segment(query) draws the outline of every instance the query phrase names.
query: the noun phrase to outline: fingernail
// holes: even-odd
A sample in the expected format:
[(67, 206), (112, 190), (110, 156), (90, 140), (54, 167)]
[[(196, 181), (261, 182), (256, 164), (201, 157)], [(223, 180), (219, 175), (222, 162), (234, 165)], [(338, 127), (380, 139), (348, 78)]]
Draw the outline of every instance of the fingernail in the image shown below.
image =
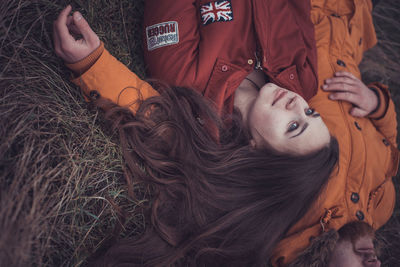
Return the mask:
[(323, 85), (322, 87), (323, 89), (327, 89), (328, 86), (327, 85)]
[(334, 97), (331, 95), (330, 95), (327, 97), (331, 100), (334, 100)]
[(329, 79), (326, 79), (325, 82), (328, 83), (332, 80)]
[(80, 12), (76, 12), (74, 15), (75, 20), (78, 21), (82, 19), (82, 16)]

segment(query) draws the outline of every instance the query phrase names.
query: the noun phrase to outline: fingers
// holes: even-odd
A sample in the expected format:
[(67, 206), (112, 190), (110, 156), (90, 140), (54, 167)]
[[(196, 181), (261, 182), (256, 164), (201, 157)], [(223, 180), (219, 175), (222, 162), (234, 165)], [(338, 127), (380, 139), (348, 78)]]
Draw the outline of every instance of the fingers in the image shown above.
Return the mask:
[(67, 19), (68, 15), (71, 11), (72, 9), (71, 5), (69, 5), (63, 9), (60, 13), (56, 21), (59, 21), (61, 23), (66, 24)]
[(369, 114), (368, 113), (368, 112), (364, 110), (357, 107), (355, 107), (350, 110), (350, 115), (354, 116), (355, 117), (363, 117)]
[(347, 77), (354, 80), (358, 80), (359, 79), (352, 74), (352, 73), (344, 71), (338, 71), (340, 72), (336, 72), (335, 75), (334, 73), (335, 77)]
[(71, 12), (72, 8), (69, 4), (65, 9), (62, 10), (57, 19), (54, 23), (55, 29), (56, 33), (57, 32), (61, 42), (69, 40), (71, 40), (72, 36), (69, 33), (69, 31), (67, 27), (68, 15)]
[(339, 100), (348, 102), (354, 105), (350, 112), (351, 115), (355, 117), (362, 117), (366, 116), (375, 109), (378, 103), (377, 95), (366, 87), (364, 83), (352, 74), (348, 72), (341, 71), (336, 73), (334, 77), (327, 79), (322, 87), (324, 91), (329, 91), (329, 99), (337, 101)]
[[(97, 35), (92, 30), (85, 19), (82, 16), (80, 12), (75, 12), (71, 15), (69, 15), (72, 9), (70, 5), (63, 9), (53, 25), (54, 37), (54, 43), (56, 54), (62, 58), (65, 62), (70, 63), (77, 62), (90, 54), (100, 45), (100, 41)], [(76, 35), (80, 35), (84, 38), (78, 36), (78, 40), (75, 39)]]
[(325, 81), (326, 84), (322, 86), (324, 90), (330, 92), (329, 99), (334, 100), (340, 100), (349, 102), (355, 105), (359, 105), (359, 88), (354, 80), (348, 77), (333, 77)]
[(68, 27), (72, 25), (73, 25), (73, 16), (69, 15), (67, 18), (67, 22), (66, 23)]
[(88, 23), (83, 17), (81, 13), (77, 11), (73, 13), (73, 18), (74, 24), (76, 28), (83, 37), (87, 43), (88, 42), (91, 45), (95, 45), (100, 43), (97, 35), (91, 28)]
[(334, 100), (339, 100), (346, 101), (352, 103), (356, 105), (358, 104), (358, 100), (357, 94), (356, 94), (349, 92), (336, 92), (329, 95), (329, 99)]
[(70, 16), (71, 21), (68, 25), (67, 23), (67, 26), (70, 32), (76, 35), (81, 35), (81, 32), (80, 31), (74, 23), (73, 20), (73, 18), (74, 17)]
[(357, 87), (355, 81), (349, 78), (345, 77), (335, 77), (326, 80), (325, 83), (322, 88), (326, 91), (341, 91), (352, 92), (354, 93)]
[(60, 56), (61, 56), (60, 53), (61, 53), (60, 48), (60, 40), (57, 32), (55, 28), (55, 24), (53, 24), (53, 37), (54, 49), (57, 55)]

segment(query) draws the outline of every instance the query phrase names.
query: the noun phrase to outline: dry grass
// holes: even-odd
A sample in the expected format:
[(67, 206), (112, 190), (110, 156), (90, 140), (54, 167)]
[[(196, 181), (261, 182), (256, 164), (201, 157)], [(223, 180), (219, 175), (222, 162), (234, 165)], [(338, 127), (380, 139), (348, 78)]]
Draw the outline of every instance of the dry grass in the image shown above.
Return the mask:
[[(67, 80), (68, 74), (63, 65), (53, 52), (51, 30), (53, 21), (66, 2), (55, 3), (48, 1), (2, 1), (0, 5), (0, 111), (1, 117), (0, 140), (0, 230), (0, 266), (80, 266), (86, 258), (120, 222), (117, 210), (112, 205), (118, 204), (128, 211), (134, 211), (146, 199), (136, 200), (129, 198), (123, 182), (121, 153), (112, 133), (106, 133), (100, 116), (94, 109), (89, 110), (77, 89)], [(116, 1), (111, 4), (106, 1), (77, 1), (71, 5), (84, 13), (103, 40), (113, 40), (108, 43), (110, 50), (138, 73), (143, 74), (143, 61), (140, 55), (140, 41), (130, 40), (133, 36), (139, 36), (143, 1)], [(124, 235), (133, 235), (143, 228), (144, 220), (140, 214), (126, 218)], [(133, 34), (118, 36), (122, 32)]]
[[(366, 53), (363, 61), (360, 67), (365, 81), (379, 81), (388, 84), (394, 101), (396, 105), (396, 112), (400, 115), (400, 1), (381, 0), (374, 10), (373, 14), (378, 40), (378, 45)], [(389, 222), (382, 228), (378, 232), (378, 237), (383, 245), (382, 258), (382, 266), (395, 267), (400, 266), (400, 179), (400, 173), (394, 178), (397, 194), (397, 201), (395, 210), (393, 215)], [(400, 131), (399, 119), (398, 115), (398, 131)], [(398, 135), (398, 143), (400, 140)]]
[[(114, 133), (107, 132), (100, 114), (94, 109), (89, 109), (78, 90), (65, 78), (69, 75), (60, 59), (56, 58), (52, 46), (52, 22), (61, 9), (71, 2), (61, 1), (39, 0), (32, 1), (2, 0), (0, 4), (0, 215), (0, 266), (83, 266), (88, 255), (100, 245), (116, 225), (124, 225), (122, 236), (134, 235), (142, 230), (145, 222), (142, 215), (133, 212), (147, 202), (146, 192), (137, 186), (136, 191), (141, 198), (135, 200), (129, 197), (123, 182), (123, 171), (121, 155)], [(143, 0), (94, 0), (84, 1), (76, 0), (71, 3), (73, 8), (81, 11), (112, 53), (140, 76), (145, 75), (141, 49), (141, 27)], [(363, 64), (364, 79), (381, 78), (390, 85), (396, 103), (400, 104), (400, 57), (400, 6), (398, 2), (382, 1), (374, 13), (380, 45), (369, 54)], [(400, 213), (398, 204), (393, 218), (380, 232), (382, 241), (387, 244), (383, 260), (384, 266), (400, 266)], [(129, 216), (122, 222), (116, 205), (122, 207)]]

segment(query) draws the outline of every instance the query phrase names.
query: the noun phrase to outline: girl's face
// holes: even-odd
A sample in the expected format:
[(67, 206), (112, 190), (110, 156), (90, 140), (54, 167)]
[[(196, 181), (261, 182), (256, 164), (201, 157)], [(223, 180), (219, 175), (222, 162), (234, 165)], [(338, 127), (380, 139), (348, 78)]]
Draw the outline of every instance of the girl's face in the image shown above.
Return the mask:
[(253, 137), (252, 143), (256, 146), (269, 146), (281, 152), (296, 154), (306, 154), (317, 150), (330, 143), (330, 134), (326, 126), (317, 112), (310, 108), (305, 100), (297, 94), (291, 91), (281, 88), (274, 84), (268, 83), (263, 86), (259, 91), (252, 105), (249, 109), (247, 120), (250, 131)]

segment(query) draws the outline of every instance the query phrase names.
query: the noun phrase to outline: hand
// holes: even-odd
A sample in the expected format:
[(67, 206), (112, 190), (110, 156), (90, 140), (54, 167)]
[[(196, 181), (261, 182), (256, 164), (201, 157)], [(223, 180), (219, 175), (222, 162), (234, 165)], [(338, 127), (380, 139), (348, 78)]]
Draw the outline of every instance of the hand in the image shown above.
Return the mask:
[[(92, 30), (87, 22), (79, 12), (74, 12), (72, 16), (68, 14), (73, 10), (69, 4), (65, 9), (62, 10), (57, 19), (53, 24), (53, 40), (56, 54), (60, 57), (67, 63), (74, 63), (79, 61), (92, 53), (95, 49), (99, 47), (100, 43), (99, 37)], [(83, 36), (81, 38), (75, 39), (72, 34)]]
[(349, 102), (355, 106), (350, 110), (350, 114), (355, 117), (363, 117), (368, 115), (377, 108), (378, 102), (378, 98), (376, 94), (371, 90), (361, 81), (352, 74), (348, 72), (343, 71), (335, 73), (335, 77), (325, 80), (325, 83), (322, 88), (326, 91), (333, 92), (329, 95), (329, 99), (334, 100), (341, 100)]

